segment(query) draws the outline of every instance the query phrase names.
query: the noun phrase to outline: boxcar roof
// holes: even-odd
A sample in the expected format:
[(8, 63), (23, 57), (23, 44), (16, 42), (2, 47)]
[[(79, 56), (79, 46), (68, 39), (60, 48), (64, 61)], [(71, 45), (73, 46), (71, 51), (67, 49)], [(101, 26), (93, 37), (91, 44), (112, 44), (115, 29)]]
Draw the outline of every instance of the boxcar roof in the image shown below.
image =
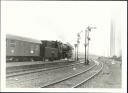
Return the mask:
[(10, 39), (23, 41), (35, 43), (41, 43), (41, 41), (39, 40), (28, 38), (19, 36), (7, 34), (6, 37), (6, 39)]

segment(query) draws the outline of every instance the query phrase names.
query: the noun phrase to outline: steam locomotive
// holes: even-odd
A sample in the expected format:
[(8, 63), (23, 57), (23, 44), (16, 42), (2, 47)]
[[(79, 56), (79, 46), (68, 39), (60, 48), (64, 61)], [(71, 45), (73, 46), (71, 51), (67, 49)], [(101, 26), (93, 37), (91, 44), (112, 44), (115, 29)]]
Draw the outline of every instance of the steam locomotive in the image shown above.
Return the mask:
[(73, 47), (71, 45), (62, 43), (63, 42), (57, 41), (40, 40), (38, 40), (32, 39), (18, 36), (7, 34), (6, 37), (6, 62), (15, 62), (32, 61), (44, 61), (48, 60), (50, 61), (63, 59), (68, 58), (68, 59), (72, 57), (72, 53)]

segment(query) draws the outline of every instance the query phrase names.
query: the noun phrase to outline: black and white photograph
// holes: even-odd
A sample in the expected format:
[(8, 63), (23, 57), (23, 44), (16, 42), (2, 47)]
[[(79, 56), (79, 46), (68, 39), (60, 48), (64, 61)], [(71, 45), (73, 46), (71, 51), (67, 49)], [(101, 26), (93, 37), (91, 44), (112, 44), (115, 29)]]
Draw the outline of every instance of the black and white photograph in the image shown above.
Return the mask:
[[(127, 57), (126, 55), (127, 51), (126, 47), (127, 30), (127, 2), (125, 1), (61, 1), (1, 1), (1, 13), (2, 11), (1, 19), (2, 17), (1, 39), (2, 43), (1, 48), (1, 83), (3, 91), (24, 91), (24, 89), (28, 91), (40, 91), (45, 92), (45, 90), (52, 92), (57, 91), (54, 89), (63, 89), (62, 92), (67, 90), (72, 91), (70, 89), (74, 90), (76, 89), (84, 91), (85, 88), (86, 92), (84, 93), (125, 93), (126, 83), (126, 75), (127, 67)], [(102, 90), (106, 89), (108, 92)], [(99, 91), (101, 88), (102, 92)], [(112, 90), (115, 89), (115, 91)]]

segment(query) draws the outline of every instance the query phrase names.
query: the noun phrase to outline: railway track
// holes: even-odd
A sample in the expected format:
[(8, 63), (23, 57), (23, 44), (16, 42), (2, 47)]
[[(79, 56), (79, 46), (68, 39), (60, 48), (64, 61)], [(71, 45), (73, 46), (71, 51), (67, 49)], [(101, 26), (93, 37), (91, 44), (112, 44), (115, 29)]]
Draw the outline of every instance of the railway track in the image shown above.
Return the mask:
[[(11, 79), (10, 77), (11, 83), (10, 80), (8, 83), (7, 81), (7, 86), (9, 83), (9, 87), (10, 85), (13, 86), (13, 84), (15, 88), (15, 86), (18, 87), (16, 86), (22, 87), (26, 87), (24, 86), (28, 87), (32, 87), (30, 86), (35, 87), (35, 86), (38, 87), (44, 87), (42, 85), (43, 82), (43, 85), (45, 85), (46, 88), (46, 85), (53, 83), (52, 81), (55, 81), (56, 78), (58, 77), (54, 77), (55, 79), (51, 80), (49, 84), (48, 79), (49, 78), (45, 73), (45, 77), (42, 72), (40, 73), (36, 73), (32, 75), (30, 74), (29, 76), (27, 73), (27, 77), (25, 74), (25, 77), (21, 75), (20, 78), (15, 77)], [(68, 76), (64, 75), (65, 76), (67, 76), (65, 77), (70, 76), (70, 78), (68, 77), (67, 80), (69, 79), (73, 76), (76, 77), (74, 76), (78, 76), (83, 73), (84, 73), (85, 68), (81, 68), (84, 69), (82, 73), (81, 71), (83, 70), (78, 71), (80, 70), (76, 71), (78, 70), (75, 71), (80, 72), (79, 74), (77, 73), (73, 74), (75, 73), (70, 73), (72, 72), (73, 71), (68, 71), (71, 72), (67, 74), (69, 75), (66, 75)], [(93, 65), (90, 65), (86, 71), (87, 72), (94, 67), (95, 67), (96, 64), (93, 63)], [(60, 74), (61, 78), (57, 80), (57, 82), (60, 82), (58, 80), (60, 80), (61, 83), (61, 80), (64, 81), (65, 81), (63, 77), (63, 76), (63, 73), (62, 75)], [(18, 80), (14, 80), (17, 82), (13, 82), (13, 79), (17, 79)], [(70, 66), (67, 68), (66, 69), (70, 68), (74, 68)], [(82, 64), (80, 64), (79, 68), (80, 67), (82, 67)], [(88, 67), (86, 65), (84, 66), (83, 64), (83, 67)], [(59, 72), (58, 71), (60, 70), (56, 70), (57, 72), (58, 74)], [(52, 75), (48, 72), (45, 72), (51, 75), (50, 76)], [(51, 72), (52, 71), (53, 73), (53, 70), (49, 71)], [(22, 78), (26, 78), (27, 79), (22, 79)], [(78, 66), (77, 64), (75, 67)], [(71, 65), (74, 66), (74, 65), (75, 64)], [(65, 69), (64, 66), (63, 68)], [(35, 76), (37, 77), (32, 77)], [(83, 62), (79, 62), (81, 63)], [(42, 82), (41, 84), (40, 82), (41, 82)], [(45, 78), (46, 77), (48, 78)], [(55, 82), (54, 83), (55, 85)], [(23, 85), (20, 85), (21, 84)], [(63, 78), (63, 80), (62, 79)]]
[(101, 71), (103, 67), (103, 63), (98, 64), (97, 62), (96, 64), (86, 70), (71, 76), (64, 78), (61, 80), (54, 82), (41, 86), (41, 88), (76, 88), (80, 86), (84, 83), (86, 82), (96, 75)]
[(80, 64), (80, 62), (76, 62), (78, 63), (69, 64), (61, 66), (55, 67), (43, 68), (42, 70), (42, 67), (30, 69), (26, 69), (21, 71), (18, 71), (7, 73), (6, 72), (6, 76), (7, 78), (16, 76), (28, 74), (35, 73), (43, 71), (52, 70), (66, 67), (71, 66), (73, 66), (77, 64)]
[(81, 86), (83, 84), (88, 81), (95, 76), (99, 74), (98, 73), (103, 69), (103, 63), (101, 63), (101, 67), (97, 72), (93, 74), (89, 77), (77, 84), (72, 87), (73, 88), (77, 88)]
[(53, 66), (57, 65), (55, 66), (64, 65), (62, 64), (67, 65), (71, 63), (75, 61), (73, 61), (71, 62), (62, 62), (58, 63), (60, 62), (56, 63), (50, 63), (46, 64), (48, 63), (44, 64), (36, 64), (32, 65), (18, 66), (14, 67), (16, 69), (11, 69), (12, 67), (9, 67), (9, 69), (7, 68), (6, 74), (10, 74), (17, 73), (25, 71), (33, 70), (38, 69), (44, 68), (55, 67)]

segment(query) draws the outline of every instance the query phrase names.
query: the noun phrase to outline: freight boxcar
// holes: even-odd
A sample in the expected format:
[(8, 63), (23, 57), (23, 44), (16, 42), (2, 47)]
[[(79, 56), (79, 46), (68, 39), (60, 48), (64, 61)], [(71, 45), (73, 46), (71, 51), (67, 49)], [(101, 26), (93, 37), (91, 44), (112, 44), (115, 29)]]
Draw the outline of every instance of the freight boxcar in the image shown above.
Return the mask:
[(41, 41), (33, 39), (21, 37), (20, 36), (8, 35), (10, 34), (6, 35), (6, 58), (7, 62), (10, 61), (29, 61), (32, 60), (30, 61), (39, 60), (41, 59), (40, 54), (40, 47)]

